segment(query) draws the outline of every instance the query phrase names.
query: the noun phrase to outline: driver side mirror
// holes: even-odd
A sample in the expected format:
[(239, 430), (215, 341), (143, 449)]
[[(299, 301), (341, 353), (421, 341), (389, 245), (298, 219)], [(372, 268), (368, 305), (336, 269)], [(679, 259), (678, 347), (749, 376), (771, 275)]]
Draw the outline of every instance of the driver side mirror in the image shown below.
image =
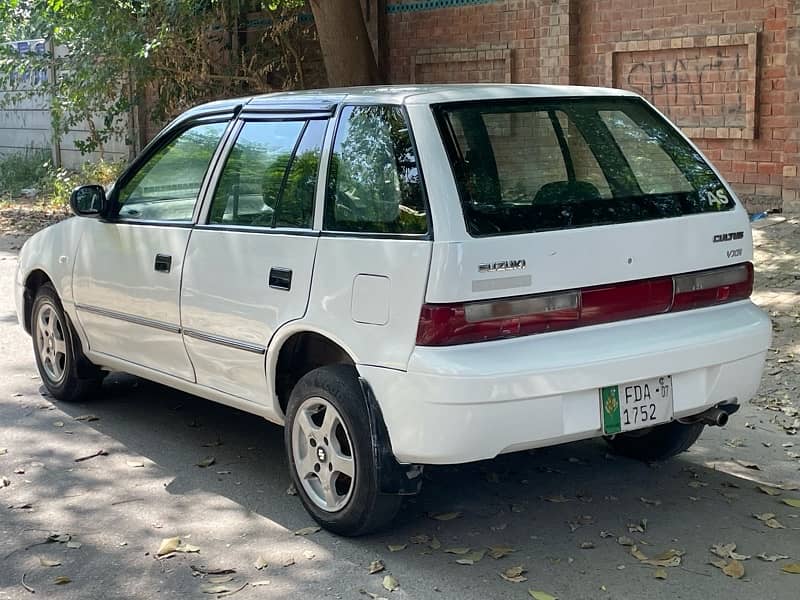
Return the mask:
[(71, 194), (69, 202), (72, 210), (77, 216), (100, 216), (104, 214), (107, 206), (107, 201), (104, 188), (100, 185), (93, 184), (80, 186), (74, 189)]

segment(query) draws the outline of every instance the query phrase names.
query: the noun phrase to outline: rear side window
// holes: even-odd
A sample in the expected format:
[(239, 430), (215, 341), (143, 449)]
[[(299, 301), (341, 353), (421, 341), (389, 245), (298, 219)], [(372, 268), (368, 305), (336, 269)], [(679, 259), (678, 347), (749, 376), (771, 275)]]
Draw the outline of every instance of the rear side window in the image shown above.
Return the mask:
[(458, 187), (468, 231), (473, 237), (533, 232), (665, 218), (732, 209), (735, 205), (717, 176), (694, 149), (657, 113), (637, 98), (593, 99), (577, 99), (471, 102), (440, 105), (434, 108)]
[(325, 228), (334, 231), (406, 234), (423, 234), (427, 232), (427, 214), (419, 169), (407, 122), (400, 107), (387, 105), (347, 106), (342, 110), (335, 139), (326, 191)]
[(312, 120), (308, 121), (277, 121), (245, 123), (227, 159), (212, 201), (209, 223), (241, 226), (312, 228), (314, 197), (322, 142), (327, 121)]

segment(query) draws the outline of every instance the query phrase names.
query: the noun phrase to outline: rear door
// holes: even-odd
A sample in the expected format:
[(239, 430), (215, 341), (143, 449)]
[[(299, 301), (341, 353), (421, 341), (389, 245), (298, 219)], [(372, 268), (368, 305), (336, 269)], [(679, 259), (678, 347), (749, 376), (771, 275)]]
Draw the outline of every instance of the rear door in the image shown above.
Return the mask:
[(181, 319), (185, 343), (200, 384), (253, 402), (272, 405), (272, 396), (267, 389), (265, 371), (265, 351), (273, 333), (283, 324), (302, 317), (306, 311), (319, 233), (313, 227), (316, 187), (322, 146), (329, 119), (329, 114), (262, 115), (242, 119), (231, 139), (230, 150), (217, 176), (208, 206), (191, 236), (186, 257), (181, 294)]
[(530, 98), (452, 103), (434, 106), (435, 125), (445, 146), (466, 231), (447, 243), (435, 243), (430, 280), (426, 300), (433, 303), (460, 302), (563, 290), (669, 275), (740, 263), (752, 259), (750, 232), (746, 214), (717, 174), (694, 147), (648, 104), (636, 97)]

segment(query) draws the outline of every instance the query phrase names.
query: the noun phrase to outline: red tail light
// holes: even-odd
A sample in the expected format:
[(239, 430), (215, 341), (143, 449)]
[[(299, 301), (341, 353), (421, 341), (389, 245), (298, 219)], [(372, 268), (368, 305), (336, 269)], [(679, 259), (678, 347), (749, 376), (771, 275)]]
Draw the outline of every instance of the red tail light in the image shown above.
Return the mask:
[(417, 335), (417, 344), (425, 346), (444, 346), (522, 336), (716, 305), (748, 298), (753, 290), (753, 268), (751, 263), (743, 263), (735, 266), (672, 276), (523, 297), (458, 304), (424, 304), (421, 311)]

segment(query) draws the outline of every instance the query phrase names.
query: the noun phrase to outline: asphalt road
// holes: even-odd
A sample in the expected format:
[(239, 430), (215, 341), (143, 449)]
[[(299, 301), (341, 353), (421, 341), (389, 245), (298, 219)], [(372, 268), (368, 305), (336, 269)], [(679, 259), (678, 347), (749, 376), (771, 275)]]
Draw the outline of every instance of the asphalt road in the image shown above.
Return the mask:
[[(28, 336), (16, 325), (11, 290), (16, 262), (14, 250), (0, 250), (0, 475), (9, 481), (0, 491), (0, 599), (215, 598), (201, 587), (214, 584), (211, 576), (193, 574), (190, 565), (237, 570), (232, 581), (215, 584), (234, 590), (247, 583), (234, 598), (367, 598), (360, 590), (391, 598), (494, 599), (529, 598), (529, 588), (563, 599), (637, 599), (758, 598), (798, 600), (800, 576), (781, 572), (781, 566), (800, 560), (800, 512), (780, 500), (800, 496), (800, 490), (773, 497), (757, 489), (755, 482), (800, 484), (799, 440), (774, 423), (774, 412), (747, 403), (726, 429), (707, 429), (692, 451), (666, 464), (650, 465), (608, 456), (602, 441), (583, 442), (459, 467), (427, 469), (423, 494), (406, 504), (392, 531), (359, 539), (339, 538), (322, 531), (299, 537), (292, 532), (313, 525), (297, 498), (286, 493), (289, 482), (280, 429), (261, 419), (125, 375), (111, 375), (96, 402), (70, 405), (56, 402), (42, 393)], [(731, 578), (708, 562), (716, 558), (708, 549), (717, 543), (736, 543), (738, 552), (749, 556), (742, 579)], [(666, 580), (656, 579), (656, 568), (642, 563), (617, 538), (630, 537), (649, 558), (672, 548), (685, 552), (679, 566), (665, 568)], [(510, 546), (515, 552), (496, 560), (487, 555), (470, 566), (456, 563), (461, 555), (443, 552), (450, 548), (484, 549), (492, 545)], [(177, 536), (200, 551), (157, 560), (154, 556), (162, 539)], [(499, 572), (520, 565), (528, 581), (513, 583), (500, 578)], [(751, 515), (771, 512), (784, 529), (773, 529)], [(788, 555), (792, 558), (768, 563), (755, 557), (760, 553)], [(370, 575), (367, 568), (376, 558), (384, 560), (386, 571)], [(436, 537), (442, 547), (433, 550), (413, 536)], [(388, 573), (400, 583), (391, 594), (381, 586)], [(454, 520), (438, 521), (431, 514), (460, 512)], [(101, 449), (108, 455), (74, 462)], [(203, 469), (196, 464), (211, 456), (215, 463)], [(254, 564), (261, 556), (269, 565), (257, 571)], [(756, 462), (760, 471), (734, 462)], [(55, 584), (59, 576), (69, 577), (69, 583)], [(46, 541), (53, 532), (63, 541)], [(394, 553), (388, 546), (408, 544)], [(75, 420), (90, 414), (97, 420)]]

